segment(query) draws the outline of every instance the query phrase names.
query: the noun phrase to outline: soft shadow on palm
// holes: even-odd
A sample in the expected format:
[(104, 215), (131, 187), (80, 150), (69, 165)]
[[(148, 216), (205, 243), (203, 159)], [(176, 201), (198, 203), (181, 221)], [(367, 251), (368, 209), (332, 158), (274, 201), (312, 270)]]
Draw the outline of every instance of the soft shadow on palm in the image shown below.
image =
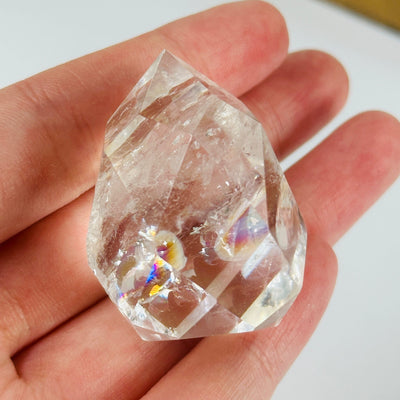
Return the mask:
[(155, 343), (143, 342), (110, 302), (87, 265), (85, 240), (97, 167), (103, 139), (105, 122), (139, 77), (163, 48), (167, 48), (243, 100), (263, 124), (279, 157), (284, 157), (315, 133), (333, 117), (343, 105), (347, 92), (347, 77), (340, 64), (328, 55), (312, 50), (287, 55), (287, 32), (281, 16), (270, 6), (262, 2), (250, 1), (222, 6), (168, 25), (156, 31), (33, 77), (0, 92), (0, 140), (5, 150), (0, 158), (0, 216), (0, 310), (0, 393), (4, 399), (28, 398), (109, 399), (161, 398), (166, 392), (171, 399), (188, 399), (196, 392), (196, 399), (266, 399), (313, 332), (328, 302), (336, 277), (336, 262), (331, 246), (399, 174), (400, 145), (399, 124), (394, 118), (379, 112), (365, 113), (350, 120), (287, 172), (287, 176), (306, 221), (309, 239), (304, 289), (279, 327), (242, 335), (232, 335), (197, 340)]

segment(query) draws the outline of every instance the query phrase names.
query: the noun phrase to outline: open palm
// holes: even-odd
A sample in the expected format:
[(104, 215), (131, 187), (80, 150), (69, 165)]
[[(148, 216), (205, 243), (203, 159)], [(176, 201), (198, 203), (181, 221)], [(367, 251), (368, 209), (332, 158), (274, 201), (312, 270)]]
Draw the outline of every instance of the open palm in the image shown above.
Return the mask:
[(341, 109), (347, 94), (347, 77), (341, 65), (328, 55), (315, 51), (304, 51), (287, 55), (288, 38), (284, 21), (275, 9), (263, 2), (247, 1), (222, 6), (181, 20), (129, 41), (50, 70), (0, 91), (0, 243), (0, 330), (0, 399), (191, 399), (264, 399), (268, 397), (311, 335), (324, 311), (334, 286), (337, 265), (331, 246), (392, 182), (400, 172), (400, 125), (392, 116), (379, 112), (370, 112), (354, 117), (288, 170), (286, 174), (308, 227), (309, 237), (304, 289), (279, 327), (245, 334), (172, 342), (143, 342), (110, 301), (87, 265), (85, 239), (106, 121), (130, 89), (163, 48), (168, 49), (244, 101), (265, 127), (278, 157), (282, 159), (325, 125)]

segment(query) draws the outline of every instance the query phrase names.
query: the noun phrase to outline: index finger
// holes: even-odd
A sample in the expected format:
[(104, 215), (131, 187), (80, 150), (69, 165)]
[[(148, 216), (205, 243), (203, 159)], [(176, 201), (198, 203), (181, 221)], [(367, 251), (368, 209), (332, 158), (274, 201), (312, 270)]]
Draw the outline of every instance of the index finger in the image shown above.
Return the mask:
[(288, 42), (286, 27), (282, 17), (272, 6), (260, 1), (245, 1), (221, 6), (167, 25), (152, 32), (37, 75), (0, 91), (0, 190), (0, 242), (71, 201), (87, 190), (94, 184), (106, 121), (133, 85), (162, 49), (166, 48), (189, 63), (235, 95), (240, 95), (258, 83), (280, 64), (286, 55)]

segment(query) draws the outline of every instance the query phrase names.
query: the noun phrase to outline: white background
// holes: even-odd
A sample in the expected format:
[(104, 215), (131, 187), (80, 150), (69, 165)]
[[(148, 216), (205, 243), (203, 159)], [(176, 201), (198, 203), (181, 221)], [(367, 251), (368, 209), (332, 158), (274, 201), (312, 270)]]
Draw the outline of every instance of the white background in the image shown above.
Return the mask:
[[(400, 233), (400, 185), (399, 180), (387, 193), (351, 230), (335, 247), (340, 265), (337, 286), (329, 307), (314, 336), (282, 382), (274, 396), (274, 400), (293, 399), (400, 399), (400, 393)], [(65, 61), (129, 38), (177, 18), (222, 3), (216, 0), (155, 0), (151, 1), (125, 0), (108, 1), (92, 0), (53, 1), (49, 0), (0, 0), (0, 88)], [(273, 0), (275, 4), (287, 19), (291, 40), (291, 50), (306, 48), (317, 48), (333, 53), (347, 68), (351, 81), (350, 97), (345, 109), (312, 143), (322, 139), (332, 129), (354, 114), (367, 109), (383, 109), (400, 118), (400, 33), (385, 28), (334, 6), (314, 0)], [(291, 162), (302, 154), (303, 150), (288, 160)]]

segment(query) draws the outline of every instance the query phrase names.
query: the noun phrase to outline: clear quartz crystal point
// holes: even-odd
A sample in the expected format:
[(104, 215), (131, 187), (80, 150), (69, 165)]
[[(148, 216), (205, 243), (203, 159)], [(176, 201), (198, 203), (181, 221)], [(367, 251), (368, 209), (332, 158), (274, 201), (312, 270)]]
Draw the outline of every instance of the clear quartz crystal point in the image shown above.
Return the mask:
[(207, 336), (250, 331), (277, 324), (292, 304), (302, 286), (306, 241), (306, 231), (294, 198), (262, 126), (240, 101), (167, 51), (163, 51), (112, 116), (107, 125), (101, 167), (96, 187), (87, 240), (89, 264), (112, 300), (135, 327), (144, 340), (164, 340)]

